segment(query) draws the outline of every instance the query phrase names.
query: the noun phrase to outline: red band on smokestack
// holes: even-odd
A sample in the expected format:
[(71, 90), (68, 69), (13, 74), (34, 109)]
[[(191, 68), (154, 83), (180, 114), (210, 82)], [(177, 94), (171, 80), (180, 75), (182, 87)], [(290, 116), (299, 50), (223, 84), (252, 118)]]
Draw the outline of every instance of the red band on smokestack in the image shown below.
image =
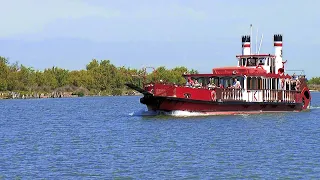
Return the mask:
[(250, 44), (244, 44), (241, 46), (248, 48), (250, 47)]
[(274, 46), (278, 46), (282, 47), (282, 42), (276, 42), (275, 41)]

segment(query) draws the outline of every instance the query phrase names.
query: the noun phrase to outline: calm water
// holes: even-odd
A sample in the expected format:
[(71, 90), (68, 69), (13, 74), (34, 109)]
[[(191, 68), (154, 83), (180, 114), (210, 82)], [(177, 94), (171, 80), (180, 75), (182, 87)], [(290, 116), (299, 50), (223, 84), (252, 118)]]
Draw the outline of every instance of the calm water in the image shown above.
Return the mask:
[(101, 97), (66, 99), (8, 100), (0, 100), (0, 179), (13, 179), (17, 178), (26, 179), (125, 179), (223, 179), (259, 178), (267, 179), (282, 178), (301, 179), (320, 178), (320, 108), (320, 93), (313, 93), (312, 109), (308, 112), (296, 113), (232, 116), (189, 117), (182, 118), (167, 116), (140, 116), (144, 106), (139, 104), (139, 97)]

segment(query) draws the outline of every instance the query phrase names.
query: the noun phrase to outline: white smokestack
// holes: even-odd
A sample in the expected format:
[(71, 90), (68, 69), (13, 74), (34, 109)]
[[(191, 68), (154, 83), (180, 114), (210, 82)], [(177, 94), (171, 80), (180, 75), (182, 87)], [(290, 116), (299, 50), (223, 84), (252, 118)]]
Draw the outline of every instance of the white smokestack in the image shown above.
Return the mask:
[(250, 36), (242, 36), (242, 55), (250, 55), (251, 53), (251, 47)]
[(276, 73), (278, 73), (279, 68), (282, 68), (283, 64), (282, 65), (283, 60), (282, 55), (282, 35), (278, 34), (276, 34), (274, 35), (274, 39), (275, 55), (276, 56), (275, 63)]

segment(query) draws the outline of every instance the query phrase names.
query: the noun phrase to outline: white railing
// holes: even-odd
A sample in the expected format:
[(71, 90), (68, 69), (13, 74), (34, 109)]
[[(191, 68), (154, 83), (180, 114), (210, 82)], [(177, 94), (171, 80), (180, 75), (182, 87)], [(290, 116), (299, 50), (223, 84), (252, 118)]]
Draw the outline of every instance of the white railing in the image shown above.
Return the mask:
[(233, 101), (233, 100), (237, 101), (258, 102), (295, 102), (296, 100), (297, 91), (281, 90), (254, 90), (234, 89), (219, 89), (221, 90), (217, 91), (217, 98), (226, 101)]
[(281, 90), (248, 90), (247, 92), (246, 90), (245, 100), (251, 102), (295, 102), (296, 98), (297, 91)]

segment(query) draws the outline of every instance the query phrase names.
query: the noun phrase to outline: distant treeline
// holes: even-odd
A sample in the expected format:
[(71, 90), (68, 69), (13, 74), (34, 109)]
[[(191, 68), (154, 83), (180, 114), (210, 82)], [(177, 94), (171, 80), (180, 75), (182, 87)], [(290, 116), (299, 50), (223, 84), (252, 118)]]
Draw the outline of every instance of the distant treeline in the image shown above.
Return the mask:
[(309, 89), (313, 90), (320, 91), (320, 77), (314, 77), (308, 80)]
[(320, 77), (314, 77), (308, 80), (308, 84), (316, 85), (320, 85)]
[[(48, 68), (42, 71), (37, 70), (17, 63), (10, 63), (7, 58), (0, 56), (0, 91), (5, 91), (24, 92), (29, 93), (33, 92), (44, 93), (48, 93), (57, 91), (64, 92), (74, 91), (73, 94), (86, 95), (122, 95), (131, 92), (123, 85), (126, 83), (142, 84), (142, 79), (136, 76), (145, 74), (143, 69), (135, 69), (124, 67), (117, 67), (108, 60), (103, 60), (99, 61), (94, 59), (86, 65), (86, 70), (74, 70), (72, 71), (57, 67)], [(177, 67), (172, 69), (168, 69), (162, 66), (157, 68), (155, 72), (151, 73), (153, 71), (148, 71), (147, 76), (147, 81), (157, 81), (161, 79), (165, 82), (180, 84), (184, 84), (185, 80), (181, 75), (184, 73), (199, 73), (194, 69), (189, 70), (185, 67)], [(320, 77), (314, 77), (308, 80), (308, 84), (313, 85), (320, 85)]]
[[(88, 94), (94, 95), (98, 94), (105, 95), (121, 95), (128, 92), (124, 84), (129, 83), (141, 84), (143, 82), (135, 75), (140, 75), (144, 74), (144, 69), (135, 69), (124, 67), (117, 67), (108, 60), (103, 60), (99, 61), (94, 59), (87, 65), (85, 70), (74, 70), (72, 71), (57, 67), (48, 68), (42, 71), (36, 70), (31, 67), (27, 67), (16, 63), (11, 64), (6, 57), (0, 57), (0, 91), (31, 92), (51, 92), (59, 90), (60, 91), (82, 91), (73, 93)], [(197, 73), (197, 70), (189, 70), (185, 67), (178, 67), (171, 69), (167, 69), (164, 67), (160, 67), (156, 69), (156, 73), (149, 72), (147, 76), (147, 80), (150, 81), (162, 80), (168, 82), (180, 84), (185, 83), (185, 79), (181, 75), (186, 72), (191, 73)]]

